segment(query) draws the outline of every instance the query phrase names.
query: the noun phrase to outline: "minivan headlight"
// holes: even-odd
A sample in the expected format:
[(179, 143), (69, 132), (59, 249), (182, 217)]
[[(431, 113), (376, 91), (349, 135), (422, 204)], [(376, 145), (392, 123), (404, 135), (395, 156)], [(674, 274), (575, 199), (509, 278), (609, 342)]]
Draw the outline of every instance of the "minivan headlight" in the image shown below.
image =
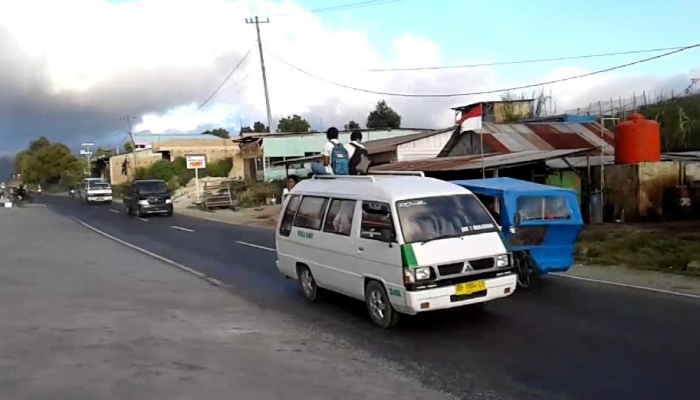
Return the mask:
[(167, 204), (171, 204), (172, 202), (172, 200), (170, 199), (165, 199), (165, 203)]
[(504, 254), (496, 256), (496, 267), (500, 267), (499, 268), (503, 267), (507, 267), (509, 264), (509, 257), (507, 254)]
[(149, 205), (149, 204), (148, 200), (139, 200), (138, 203), (140, 205)]
[(423, 267), (419, 268), (415, 268), (414, 273), (416, 281), (418, 281), (427, 280), (431, 278), (431, 268), (429, 267)]

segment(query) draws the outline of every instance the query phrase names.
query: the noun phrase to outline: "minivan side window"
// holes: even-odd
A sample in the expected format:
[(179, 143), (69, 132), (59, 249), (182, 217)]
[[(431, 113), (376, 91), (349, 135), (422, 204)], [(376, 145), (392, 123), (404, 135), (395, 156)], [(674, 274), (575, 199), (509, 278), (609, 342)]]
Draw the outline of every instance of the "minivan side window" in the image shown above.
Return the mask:
[(294, 221), (294, 226), (315, 230), (320, 230), (328, 201), (328, 199), (323, 197), (305, 196), (302, 199), (298, 209), (296, 217)]
[(394, 241), (395, 235), (395, 231), (391, 213), (391, 209), (389, 204), (380, 202), (363, 201), (362, 206), (362, 216), (360, 232), (360, 238), (382, 241)]
[(289, 236), (291, 231), (296, 213), (299, 206), (300, 200), (300, 196), (296, 195), (290, 196), (290, 198), (282, 218), (282, 221), (280, 225), (280, 235)]
[(324, 226), (324, 232), (339, 234), (346, 236), (350, 236), (355, 209), (356, 201), (354, 200), (338, 199), (333, 199), (330, 204), (329, 210), (327, 214)]

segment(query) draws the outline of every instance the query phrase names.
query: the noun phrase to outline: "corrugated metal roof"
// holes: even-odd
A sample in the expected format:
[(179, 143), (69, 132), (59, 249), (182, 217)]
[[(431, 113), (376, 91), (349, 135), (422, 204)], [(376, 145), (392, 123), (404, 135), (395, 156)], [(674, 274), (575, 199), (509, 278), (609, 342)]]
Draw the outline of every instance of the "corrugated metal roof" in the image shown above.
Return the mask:
[(671, 152), (665, 153), (661, 155), (662, 160), (667, 161), (683, 161), (700, 162), (700, 151), (688, 151), (686, 152)]
[[(535, 150), (563, 150), (600, 147), (601, 126), (595, 123), (545, 122), (537, 123), (501, 124), (483, 123), (484, 143), (494, 151), (499, 153)], [(603, 130), (603, 139), (606, 154), (614, 154), (614, 134), (608, 130)]]
[[(296, 137), (326, 135), (326, 132), (283, 132), (281, 133), (247, 133), (242, 136), (232, 137), (232, 141), (236, 142), (251, 138), (281, 137), (288, 137), (292, 136)], [(363, 133), (401, 131), (399, 132), (414, 131), (421, 133), (431, 131), (437, 131), (434, 129), (402, 128), (380, 129), (359, 129), (359, 131)], [(339, 134), (347, 134), (352, 132), (354, 130), (339, 130)]]
[[(482, 169), (481, 155), (467, 155), (469, 156), (445, 157), (440, 157), (431, 159), (414, 161), (409, 161), (386, 164), (371, 168), (370, 171), (452, 171)], [(483, 165), (485, 169), (491, 169), (510, 166), (524, 165), (587, 152), (591, 150), (590, 148), (581, 148), (577, 149), (549, 150), (533, 150), (502, 154), (488, 154), (484, 156)]]
[(403, 136), (369, 141), (363, 143), (369, 154), (374, 154), (392, 151), (396, 150), (397, 146), (403, 144), (433, 136), (442, 133), (454, 130), (452, 127), (448, 129), (427, 131)]

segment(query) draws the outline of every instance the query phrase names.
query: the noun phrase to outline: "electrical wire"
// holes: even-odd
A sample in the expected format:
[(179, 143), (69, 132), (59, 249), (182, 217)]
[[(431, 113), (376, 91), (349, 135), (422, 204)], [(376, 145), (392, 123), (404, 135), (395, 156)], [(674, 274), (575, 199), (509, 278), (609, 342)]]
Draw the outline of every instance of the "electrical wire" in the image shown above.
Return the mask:
[(256, 45), (252, 45), (240, 60), (223, 81), (205, 101), (199, 105), (199, 106), (190, 116), (190, 117), (202, 109), (219, 91), (228, 81), (238, 69), (246, 59), (252, 50)]
[(581, 55), (565, 56), (552, 58), (532, 59), (528, 59), (512, 61), (506, 61), (486, 63), (450, 65), (444, 66), (430, 66), (418, 67), (396, 68), (370, 69), (361, 69), (355, 71), (362, 72), (393, 72), (412, 71), (435, 70), (460, 69), (498, 66), (528, 64), (572, 60), (598, 58), (626, 55), (652, 53), (684, 49), (686, 46), (677, 46), (673, 47), (646, 49), (591, 54)]
[(311, 77), (331, 85), (355, 91), (385, 96), (396, 97), (423, 98), (446, 98), (490, 94), (507, 92), (537, 87), (593, 76), (647, 62), (665, 57), (691, 49), (700, 47), (700, 43), (683, 47), (679, 49), (662, 54), (631, 62), (583, 74), (539, 83), (485, 91), (462, 93), (434, 94), (415, 94), (384, 92), (355, 87), (331, 81), (315, 75), (307, 71), (295, 66), (265, 49), (266, 52), (287, 66)]
[[(370, 7), (400, 2), (406, 0), (368, 0), (364, 1), (333, 6), (331, 6), (305, 11), (301, 11), (316, 14), (325, 12), (340, 11), (361, 8)], [(281, 17), (290, 16), (295, 13), (283, 13), (274, 15), (271, 17)]]

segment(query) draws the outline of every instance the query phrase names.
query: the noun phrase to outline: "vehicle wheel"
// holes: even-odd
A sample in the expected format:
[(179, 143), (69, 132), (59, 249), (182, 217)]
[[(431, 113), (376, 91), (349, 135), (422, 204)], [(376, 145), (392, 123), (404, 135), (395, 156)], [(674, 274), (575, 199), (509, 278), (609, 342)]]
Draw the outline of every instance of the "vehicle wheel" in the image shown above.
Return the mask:
[(164, 214), (166, 217), (171, 217), (173, 216), (173, 212), (171, 211), (172, 212), (168, 212)]
[(529, 290), (533, 290), (537, 288), (539, 283), (539, 271), (536, 265), (532, 261), (531, 257), (527, 254), (523, 254), (515, 259), (517, 270), (517, 283), (519, 288)]
[(369, 314), (374, 323), (385, 329), (391, 328), (397, 324), (399, 319), (399, 313), (394, 310), (390, 302), (386, 291), (383, 285), (376, 281), (369, 281), (365, 288), (365, 299)]
[(139, 218), (143, 218), (145, 217), (145, 213), (144, 213), (142, 208), (138, 206), (135, 212), (136, 212), (136, 217)]
[(106, 202), (106, 204), (110, 204), (111, 206), (112, 202), (111, 200), (110, 200)]
[(320, 297), (320, 289), (317, 285), (313, 276), (310, 270), (307, 266), (300, 266), (298, 269), (298, 276), (301, 286), (303, 296), (308, 300), (312, 302), (318, 301)]
[(126, 215), (129, 216), (133, 216), (134, 212), (132, 208), (127, 206), (126, 211)]

